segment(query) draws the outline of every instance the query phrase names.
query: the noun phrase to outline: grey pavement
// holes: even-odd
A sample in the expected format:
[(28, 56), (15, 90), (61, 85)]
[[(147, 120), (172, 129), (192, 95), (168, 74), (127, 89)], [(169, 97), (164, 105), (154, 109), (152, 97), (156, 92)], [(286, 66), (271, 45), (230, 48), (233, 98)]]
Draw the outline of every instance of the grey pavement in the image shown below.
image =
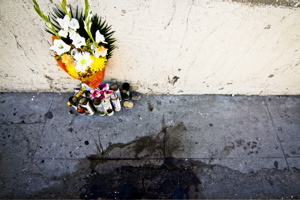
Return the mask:
[(0, 100), (0, 188), (0, 198), (126, 198), (270, 198), (300, 198), (300, 96), (232, 96), (210, 95), (142, 95), (142, 100), (134, 101), (133, 109), (123, 109), (112, 116), (76, 116), (71, 124), (73, 116), (68, 112), (73, 109), (66, 104), (71, 94), (61, 93), (0, 93)]

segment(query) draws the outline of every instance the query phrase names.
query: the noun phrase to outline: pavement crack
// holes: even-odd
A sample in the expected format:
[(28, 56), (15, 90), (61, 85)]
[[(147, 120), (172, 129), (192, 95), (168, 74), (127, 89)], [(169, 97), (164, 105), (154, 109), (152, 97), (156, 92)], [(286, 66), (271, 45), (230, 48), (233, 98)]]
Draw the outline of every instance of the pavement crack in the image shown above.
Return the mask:
[(163, 157), (165, 160), (166, 156), (166, 138), (167, 128), (165, 124), (165, 118), (163, 114), (162, 121), (162, 129), (161, 133), (163, 134)]
[(272, 123), (272, 125), (276, 134), (277, 139), (279, 143), (280, 147), (284, 157), (286, 164), (289, 170), (290, 168), (290, 167), (287, 160), (285, 152), (280, 139), (279, 137), (278, 130), (275, 125), (275, 122), (274, 121), (268, 105), (266, 98), (264, 99), (265, 101), (266, 107), (270, 118)]
[[(103, 155), (104, 154), (104, 150), (101, 142), (100, 134), (98, 131), (98, 143), (96, 141), (97, 148), (100, 154)], [(99, 143), (99, 145), (97, 144)]]

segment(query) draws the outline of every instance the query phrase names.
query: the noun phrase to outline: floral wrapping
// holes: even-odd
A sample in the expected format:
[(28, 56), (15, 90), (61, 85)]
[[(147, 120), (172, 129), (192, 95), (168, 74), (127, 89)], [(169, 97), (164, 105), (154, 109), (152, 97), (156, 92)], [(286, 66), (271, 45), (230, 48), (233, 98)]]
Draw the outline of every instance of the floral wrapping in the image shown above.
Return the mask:
[[(97, 88), (102, 81), (104, 80), (105, 72), (106, 65), (108, 60), (105, 58), (93, 58), (93, 63), (91, 63), (91, 65), (90, 69), (87, 73), (77, 72), (75, 67), (74, 58), (70, 55), (66, 54), (62, 56), (61, 55), (61, 59), (56, 59), (58, 65), (66, 72), (72, 77), (81, 81), (86, 84), (90, 87), (93, 88)], [(56, 38), (57, 37), (53, 36), (52, 35), (52, 43)]]

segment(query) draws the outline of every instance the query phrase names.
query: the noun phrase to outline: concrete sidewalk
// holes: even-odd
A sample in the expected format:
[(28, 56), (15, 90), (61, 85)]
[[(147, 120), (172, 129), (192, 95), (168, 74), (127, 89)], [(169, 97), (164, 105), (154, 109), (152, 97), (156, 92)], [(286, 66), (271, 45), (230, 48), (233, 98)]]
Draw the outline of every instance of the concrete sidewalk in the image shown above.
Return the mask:
[(0, 128), (1, 132), (0, 147), (1, 157), (0, 174), (0, 198), (161, 198), (300, 198), (300, 96), (245, 96), (191, 95), (174, 96), (160, 95), (142, 95), (142, 100), (134, 101), (135, 105), (132, 109), (123, 109), (111, 117), (91, 116), (77, 116), (71, 124), (73, 115), (67, 114), (71, 108), (66, 103), (71, 94), (44, 93), (0, 93)]

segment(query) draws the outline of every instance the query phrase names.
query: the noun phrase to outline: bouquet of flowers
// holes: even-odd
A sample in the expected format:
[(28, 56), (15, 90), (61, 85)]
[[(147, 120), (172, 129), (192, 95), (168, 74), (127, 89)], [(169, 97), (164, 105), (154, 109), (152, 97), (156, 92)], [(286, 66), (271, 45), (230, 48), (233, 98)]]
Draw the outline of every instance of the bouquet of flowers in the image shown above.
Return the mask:
[(68, 73), (72, 77), (80, 80), (95, 89), (102, 81), (104, 77), (105, 68), (108, 60), (112, 55), (113, 50), (116, 48), (114, 44), (116, 40), (111, 36), (115, 31), (111, 31), (111, 26), (107, 25), (106, 21), (95, 15), (92, 16), (90, 12), (90, 6), (88, 0), (85, 0), (85, 7), (84, 12), (76, 7), (76, 10), (67, 4), (67, 0), (60, 0), (60, 6), (56, 5), (53, 9), (53, 13), (51, 13), (47, 16), (42, 12), (36, 0), (32, 0), (36, 11), (39, 15), (46, 23), (46, 31), (52, 34), (52, 39), (53, 45), (49, 48), (54, 51), (56, 60), (60, 67)]

